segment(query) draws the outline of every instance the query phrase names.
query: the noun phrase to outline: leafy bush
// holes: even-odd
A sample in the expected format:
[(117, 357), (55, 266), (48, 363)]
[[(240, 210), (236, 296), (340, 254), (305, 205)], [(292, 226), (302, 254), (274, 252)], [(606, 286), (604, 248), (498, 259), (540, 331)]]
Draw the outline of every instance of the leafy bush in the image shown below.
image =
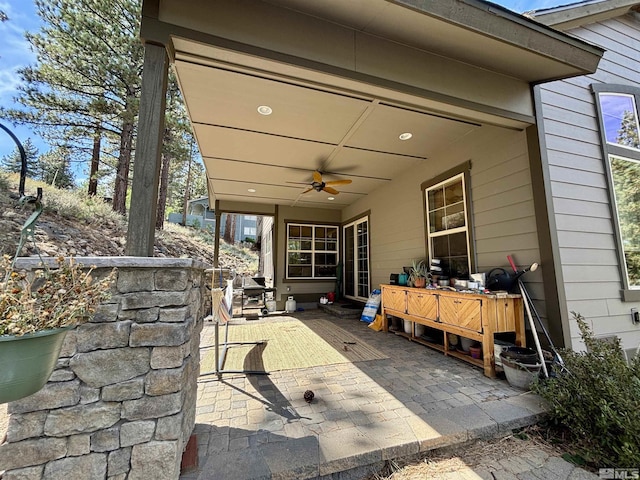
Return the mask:
[(562, 354), (566, 370), (533, 385), (532, 389), (549, 402), (551, 421), (568, 429), (579, 444), (580, 454), (589, 462), (600, 467), (636, 468), (640, 463), (640, 365), (640, 356), (636, 356), (629, 366), (626, 361), (618, 338), (612, 342), (595, 338), (583, 317), (579, 313), (571, 312), (577, 323), (587, 350), (583, 353), (565, 349)]

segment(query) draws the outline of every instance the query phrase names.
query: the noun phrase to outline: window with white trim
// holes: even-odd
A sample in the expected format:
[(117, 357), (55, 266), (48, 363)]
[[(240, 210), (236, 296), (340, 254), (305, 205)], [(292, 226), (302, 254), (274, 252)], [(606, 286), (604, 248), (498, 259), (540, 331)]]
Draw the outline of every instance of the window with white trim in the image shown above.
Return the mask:
[(443, 267), (443, 273), (455, 278), (467, 278), (470, 272), (470, 264), (467, 205), (464, 173), (460, 173), (425, 189), (427, 218), (427, 230), (429, 257), (440, 259)]
[(320, 278), (324, 279), (335, 278), (338, 261), (338, 226), (290, 223), (287, 226), (287, 278), (294, 278), (309, 279)]
[(608, 176), (613, 197), (617, 239), (620, 252), (625, 289), (640, 290), (640, 180), (640, 132), (638, 106), (640, 102), (640, 89), (621, 85), (594, 85), (593, 89), (596, 95), (605, 157), (608, 161)]

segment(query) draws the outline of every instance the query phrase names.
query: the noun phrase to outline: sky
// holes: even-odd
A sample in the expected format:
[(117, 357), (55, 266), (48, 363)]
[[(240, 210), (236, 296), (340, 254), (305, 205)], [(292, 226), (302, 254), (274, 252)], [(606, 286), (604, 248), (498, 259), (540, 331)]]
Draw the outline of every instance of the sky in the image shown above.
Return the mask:
[[(0, 22), (0, 85), (0, 106), (7, 108), (17, 106), (14, 101), (20, 81), (17, 71), (22, 67), (35, 63), (35, 57), (24, 37), (25, 31), (34, 32), (39, 29), (40, 23), (33, 0), (0, 0), (0, 10), (5, 12), (10, 19), (5, 22)], [(494, 0), (493, 2), (519, 13), (531, 10), (546, 8), (570, 3), (574, 0)], [(5, 120), (0, 119), (3, 124), (12, 130), (23, 144), (29, 137), (36, 146), (40, 154), (45, 153), (50, 149), (47, 143), (26, 126), (18, 126), (10, 124)], [(0, 159), (15, 150), (15, 144), (6, 132), (0, 130)]]

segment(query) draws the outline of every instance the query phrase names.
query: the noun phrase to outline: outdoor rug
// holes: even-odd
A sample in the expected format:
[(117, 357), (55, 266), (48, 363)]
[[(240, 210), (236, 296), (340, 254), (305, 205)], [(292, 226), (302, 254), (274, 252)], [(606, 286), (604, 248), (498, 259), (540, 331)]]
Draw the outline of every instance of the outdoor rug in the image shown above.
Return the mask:
[[(383, 359), (388, 357), (356, 336), (326, 320), (318, 319), (299, 320), (292, 318), (287, 321), (252, 323), (229, 325), (229, 342), (252, 342), (263, 341), (263, 345), (232, 345), (228, 347), (223, 370), (249, 370), (269, 372), (334, 364)], [(201, 364), (201, 373), (208, 373), (215, 370), (215, 353), (213, 348), (208, 348), (204, 353)], [(225, 327), (221, 327), (221, 338)], [(222, 355), (222, 346), (219, 353)]]

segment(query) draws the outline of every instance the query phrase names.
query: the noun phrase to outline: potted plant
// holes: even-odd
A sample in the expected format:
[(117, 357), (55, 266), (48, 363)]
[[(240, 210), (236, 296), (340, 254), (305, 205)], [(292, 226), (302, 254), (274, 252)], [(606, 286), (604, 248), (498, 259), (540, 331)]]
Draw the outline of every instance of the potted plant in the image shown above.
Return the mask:
[(60, 257), (56, 259), (57, 268), (49, 268), (43, 264), (41, 268), (30, 272), (13, 268), (15, 261), (5, 254), (0, 264), (0, 314), (0, 403), (4, 403), (31, 395), (43, 387), (55, 367), (67, 331), (74, 326), (87, 321), (93, 316), (98, 305), (109, 297), (115, 277), (115, 269), (108, 275), (100, 279), (93, 278), (94, 267), (86, 269), (72, 258), (67, 259)]
[(420, 288), (424, 288), (426, 285), (426, 281), (429, 273), (429, 269), (427, 264), (425, 260), (418, 260), (420, 261), (413, 260), (412, 265), (409, 277), (412, 282), (414, 287)]

